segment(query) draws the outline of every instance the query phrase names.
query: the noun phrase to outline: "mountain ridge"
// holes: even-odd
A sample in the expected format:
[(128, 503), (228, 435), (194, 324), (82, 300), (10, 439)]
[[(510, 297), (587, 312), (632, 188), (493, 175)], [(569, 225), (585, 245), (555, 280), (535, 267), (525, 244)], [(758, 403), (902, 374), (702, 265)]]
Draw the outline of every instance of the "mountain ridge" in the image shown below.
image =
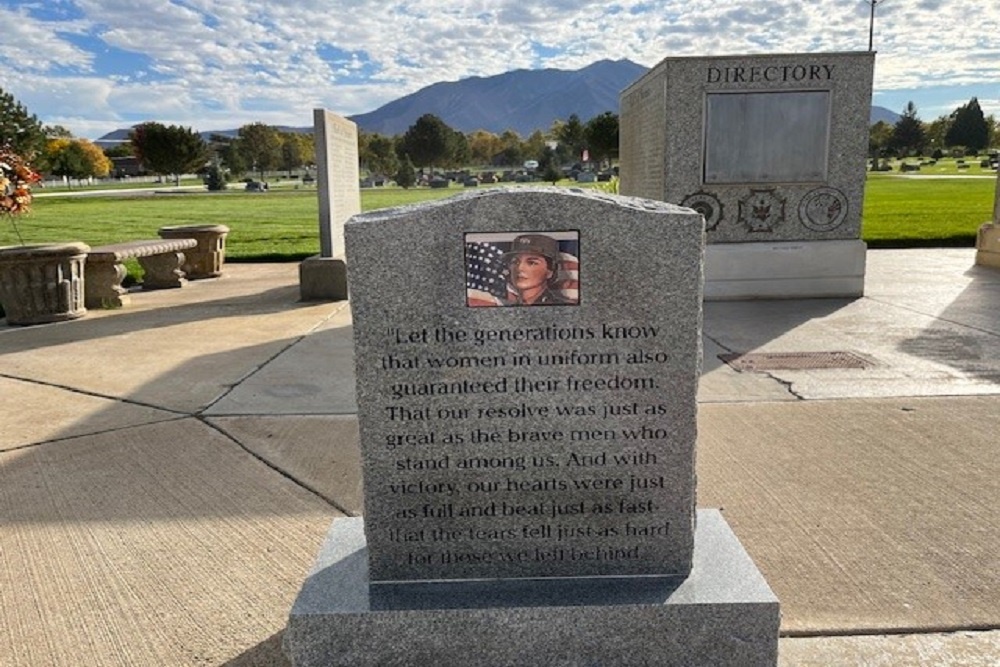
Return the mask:
[[(348, 116), (361, 130), (391, 136), (403, 134), (422, 114), (434, 114), (455, 130), (465, 133), (482, 130), (498, 134), (511, 129), (525, 139), (536, 130), (547, 132), (555, 120), (564, 120), (574, 113), (584, 122), (606, 111), (618, 113), (618, 98), (621, 91), (647, 72), (648, 68), (626, 59), (598, 61), (578, 70), (562, 70), (550, 68), (538, 70), (518, 69), (487, 77), (475, 76), (452, 82), (438, 82), (385, 104), (370, 112)], [(94, 142), (101, 147), (113, 146), (127, 140), (130, 127), (109, 132)], [(892, 125), (899, 119), (899, 115), (883, 107), (871, 106), (870, 124), (882, 120)], [(236, 136), (238, 128), (199, 132), (207, 141), (211, 135)], [(289, 132), (313, 132), (313, 127), (278, 126), (279, 130)]]

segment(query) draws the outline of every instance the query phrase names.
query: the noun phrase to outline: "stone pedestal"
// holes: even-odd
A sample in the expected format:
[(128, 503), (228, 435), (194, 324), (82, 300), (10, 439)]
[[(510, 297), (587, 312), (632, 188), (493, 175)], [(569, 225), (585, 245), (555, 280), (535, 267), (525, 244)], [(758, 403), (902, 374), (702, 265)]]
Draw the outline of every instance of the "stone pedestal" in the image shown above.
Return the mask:
[(300, 298), (304, 301), (327, 300), (337, 301), (348, 299), (346, 265), (343, 259), (315, 255), (301, 262), (299, 266), (300, 288)]
[(984, 223), (978, 230), (976, 247), (977, 251), (975, 261), (976, 265), (986, 266), (994, 268), (1000, 268), (1000, 224), (992, 223)]
[(356, 666), (417, 665), (664, 665), (749, 667), (776, 664), (780, 615), (778, 601), (717, 510), (698, 511), (693, 566), (689, 577), (582, 577), (370, 584), (368, 574), (368, 556), (361, 518), (335, 520), (316, 564), (295, 601), (284, 637), (284, 649), (295, 667), (346, 665)]
[(163, 227), (158, 230), (159, 237), (166, 239), (191, 238), (197, 240), (197, 248), (185, 252), (185, 262), (182, 269), (187, 279), (192, 280), (222, 276), (225, 257), (225, 241), (230, 229), (224, 225), (185, 225)]
[(84, 263), (90, 246), (80, 243), (19, 246), (0, 248), (0, 301), (5, 311), (8, 324), (23, 325), (55, 322), (79, 318), (87, 312), (84, 303)]
[(706, 246), (704, 296), (706, 301), (761, 299), (823, 298), (833, 297), (852, 298), (863, 296), (866, 261), (866, 244), (859, 240), (834, 240), (830, 241), (810, 241), (714, 244)]

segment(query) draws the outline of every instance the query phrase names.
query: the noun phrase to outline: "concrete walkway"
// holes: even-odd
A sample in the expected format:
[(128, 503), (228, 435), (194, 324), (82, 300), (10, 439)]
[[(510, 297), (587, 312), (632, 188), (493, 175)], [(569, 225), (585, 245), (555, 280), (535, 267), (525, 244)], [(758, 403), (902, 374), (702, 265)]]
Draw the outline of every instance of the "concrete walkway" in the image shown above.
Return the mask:
[[(362, 513), (349, 305), (342, 303), (299, 304), (296, 265), (231, 265), (223, 279), (193, 282), (181, 290), (135, 293), (128, 309), (92, 312), (79, 321), (26, 328), (0, 327), (0, 665), (284, 665), (280, 637), (289, 609), (334, 516)], [(1000, 663), (1000, 271), (973, 267), (973, 249), (869, 251), (866, 296), (860, 299), (705, 304), (705, 369), (700, 392), (699, 505), (720, 508), (782, 602), (781, 665), (995, 665)], [(848, 352), (869, 367), (737, 372), (719, 354)]]

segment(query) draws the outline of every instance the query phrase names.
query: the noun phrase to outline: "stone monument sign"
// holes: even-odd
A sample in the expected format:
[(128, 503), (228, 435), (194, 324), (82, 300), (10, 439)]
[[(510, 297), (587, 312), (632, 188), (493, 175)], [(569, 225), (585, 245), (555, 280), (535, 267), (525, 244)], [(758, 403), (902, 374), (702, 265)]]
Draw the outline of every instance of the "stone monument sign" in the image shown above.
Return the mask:
[(665, 203), (547, 188), (516, 188), (467, 193), (449, 200), (355, 216), (346, 227), (365, 494), (365, 519), (338, 519), (291, 613), (284, 644), (294, 664), (601, 664), (774, 665), (777, 656), (778, 602), (717, 512), (695, 511), (696, 394), (701, 357), (703, 219), (694, 212)]
[(300, 293), (303, 300), (324, 299), (347, 299), (346, 271), (344, 261), (344, 224), (352, 216), (361, 212), (360, 195), (357, 127), (355, 123), (323, 109), (314, 109), (314, 136), (316, 145), (317, 183), (319, 203), (320, 254), (304, 261), (300, 266)]
[(621, 193), (677, 203), (702, 213), (706, 221), (706, 298), (857, 296), (863, 293), (865, 243), (860, 240), (874, 52), (667, 58), (621, 93)]

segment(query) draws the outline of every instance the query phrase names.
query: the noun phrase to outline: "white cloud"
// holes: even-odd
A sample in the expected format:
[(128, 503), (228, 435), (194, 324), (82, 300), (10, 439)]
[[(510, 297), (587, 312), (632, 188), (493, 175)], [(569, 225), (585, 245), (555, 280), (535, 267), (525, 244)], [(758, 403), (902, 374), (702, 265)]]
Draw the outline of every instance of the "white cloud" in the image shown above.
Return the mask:
[[(487, 76), (519, 68), (553, 67), (575, 69), (604, 58), (628, 58), (650, 67), (667, 56), (775, 52), (866, 50), (870, 4), (865, 0), (717, 0), (708, 4), (683, 0), (549, 0), (540, 4), (517, 0), (451, 0), (446, 4), (412, 0), (302, 0), (292, 3), (257, 0), (160, 0), (148, 4), (125, 0), (66, 0), (26, 4), (12, 0), (0, 0), (0, 19), (6, 26), (0, 37), (0, 66), (16, 72), (1, 83), (48, 123), (62, 122), (78, 133), (100, 134), (139, 116), (206, 129), (227, 128), (254, 121), (299, 125), (309, 124), (312, 107), (323, 106), (344, 114), (365, 112), (432, 83), (476, 75)], [(945, 85), (1000, 83), (1000, 53), (994, 38), (1000, 31), (1000, 5), (982, 0), (883, 0), (878, 3), (875, 37), (878, 52), (875, 89), (885, 91)], [(109, 75), (103, 46), (113, 55), (122, 51), (136, 55), (135, 62)]]

